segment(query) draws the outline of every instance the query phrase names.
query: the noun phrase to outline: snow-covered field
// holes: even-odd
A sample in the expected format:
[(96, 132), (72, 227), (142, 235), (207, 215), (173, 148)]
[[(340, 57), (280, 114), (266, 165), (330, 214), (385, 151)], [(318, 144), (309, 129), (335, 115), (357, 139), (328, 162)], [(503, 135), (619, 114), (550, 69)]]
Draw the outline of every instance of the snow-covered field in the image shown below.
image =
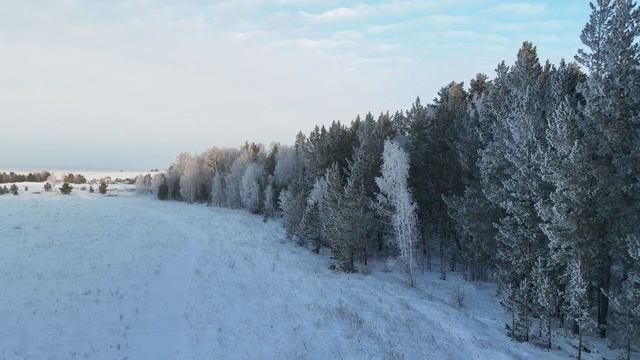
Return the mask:
[[(0, 196), (0, 359), (391, 359), (565, 359), (568, 353), (559, 350), (549, 353), (530, 344), (513, 343), (504, 334), (505, 313), (499, 308), (493, 284), (465, 283), (454, 275), (444, 282), (434, 274), (419, 274), (416, 288), (407, 287), (405, 277), (381, 263), (373, 264), (370, 274), (344, 274), (330, 270), (328, 257), (315, 255), (287, 240), (281, 224), (241, 211), (186, 204), (137, 195), (120, 185), (108, 197), (77, 190), (69, 197), (56, 192)], [(458, 308), (451, 290), (459, 286), (465, 293), (464, 308)], [(42, 184), (29, 184), (31, 192), (40, 191)], [(601, 359), (602, 355), (588, 354), (586, 358)]]

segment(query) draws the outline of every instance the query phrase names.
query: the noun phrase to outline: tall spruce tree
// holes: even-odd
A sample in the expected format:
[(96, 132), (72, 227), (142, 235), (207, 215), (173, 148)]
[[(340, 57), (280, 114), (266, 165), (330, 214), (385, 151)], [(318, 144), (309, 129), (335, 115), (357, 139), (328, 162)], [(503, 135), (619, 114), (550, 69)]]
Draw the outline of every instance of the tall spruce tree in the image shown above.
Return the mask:
[(586, 103), (583, 110), (585, 121), (581, 128), (588, 151), (587, 157), (597, 184), (598, 213), (603, 220), (604, 227), (597, 235), (597, 240), (589, 247), (596, 252), (595, 262), (589, 266), (599, 277), (597, 284), (598, 291), (597, 302), (597, 321), (601, 336), (605, 336), (609, 306), (606, 294), (611, 290), (611, 269), (616, 258), (621, 258), (620, 249), (624, 248), (624, 242), (635, 230), (639, 221), (640, 193), (640, 113), (640, 47), (637, 40), (640, 30), (640, 11), (632, 0), (599, 0), (595, 5), (591, 4), (592, 14), (581, 35), (581, 39), (587, 49), (579, 51), (575, 59), (589, 70), (589, 77), (581, 91)]
[(488, 142), (488, 128), (487, 119), (484, 115), (485, 99), (492, 85), (485, 74), (478, 74), (475, 79), (471, 80), (467, 110), (467, 116), (458, 125), (455, 141), (456, 158), (459, 164), (460, 174), (460, 181), (464, 188), (464, 194), (445, 196), (448, 214), (457, 226), (458, 245), (460, 249), (460, 260), (464, 266), (463, 270), (465, 278), (472, 280), (487, 279), (487, 272), (493, 266), (495, 258), (495, 239), (497, 232), (494, 225), (500, 217), (500, 208), (488, 200), (482, 191), (480, 180), (481, 175), (478, 165), (480, 151), (486, 147)]
[(542, 144), (540, 140), (545, 128), (545, 122), (542, 101), (544, 88), (542, 82), (544, 71), (538, 60), (536, 48), (530, 43), (525, 42), (519, 52), (515, 63), (508, 71), (503, 67), (498, 67), (498, 86), (505, 86), (502, 99), (492, 109), (495, 119), (492, 131), (492, 140), (482, 152), (481, 167), (485, 187), (484, 191), (488, 199), (504, 210), (504, 215), (498, 223), (497, 250), (497, 263), (501, 282), (512, 284), (518, 299), (519, 309), (515, 337), (522, 340), (528, 340), (531, 291), (531, 272), (538, 257), (546, 255), (546, 237), (540, 228), (541, 220), (536, 210), (536, 204), (544, 200), (549, 190), (541, 176), (536, 154)]
[(570, 319), (574, 322), (578, 332), (579, 341), (578, 344), (578, 360), (580, 360), (582, 353), (584, 332), (591, 327), (594, 323), (589, 310), (589, 300), (583, 275), (582, 265), (580, 261), (576, 259), (572, 259), (567, 266), (567, 277), (569, 281), (565, 295), (565, 302), (564, 307)]
[(410, 159), (409, 182), (416, 200), (418, 207), (418, 216), (421, 233), (420, 240), (418, 246), (426, 266), (430, 269), (432, 256), (431, 241), (432, 233), (429, 225), (427, 221), (429, 219), (428, 206), (430, 200), (428, 190), (430, 186), (429, 178), (423, 175), (429, 173), (426, 159), (430, 150), (428, 143), (429, 135), (430, 111), (421, 102), (419, 96), (406, 114), (409, 125), (409, 142), (408, 150)]
[(392, 135), (392, 125), (388, 115), (381, 115), (377, 122), (370, 113), (358, 126), (357, 134), (358, 142), (348, 168), (349, 175), (346, 182), (342, 204), (341, 228), (343, 229), (341, 249), (345, 252), (342, 256), (341, 268), (346, 271), (355, 271), (354, 260), (361, 259), (366, 266), (372, 252), (379, 247), (378, 243), (382, 241), (382, 233), (376, 213), (370, 206), (376, 190), (375, 179), (380, 173), (381, 169), (384, 140)]

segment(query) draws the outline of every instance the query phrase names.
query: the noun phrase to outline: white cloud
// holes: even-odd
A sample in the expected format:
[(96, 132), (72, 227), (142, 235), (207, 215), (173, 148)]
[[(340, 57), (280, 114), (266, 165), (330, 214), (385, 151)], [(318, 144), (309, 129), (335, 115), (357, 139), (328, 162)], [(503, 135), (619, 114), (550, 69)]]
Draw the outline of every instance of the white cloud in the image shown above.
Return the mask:
[(507, 3), (501, 4), (493, 7), (488, 11), (495, 13), (499, 13), (508, 15), (527, 16), (532, 16), (539, 15), (545, 12), (546, 8), (544, 4), (528, 2), (515, 2), (513, 3)]
[(454, 30), (450, 31), (443, 31), (423, 32), (419, 33), (419, 37), (430, 42), (436, 42), (440, 43), (444, 42), (453, 43), (466, 43), (471, 42), (480, 43), (487, 43), (502, 44), (512, 41), (507, 37), (489, 33), (483, 33), (467, 30), (463, 30), (457, 31)]
[(362, 13), (358, 10), (353, 8), (339, 7), (317, 14), (312, 14), (305, 12), (300, 12), (305, 16), (319, 22), (332, 22), (348, 20), (355, 19), (361, 17)]
[(467, 16), (458, 15), (436, 14), (393, 23), (373, 25), (368, 26), (366, 30), (372, 34), (379, 34), (406, 31), (413, 31), (435, 27), (445, 27), (449, 28), (461, 25), (469, 24), (473, 19)]

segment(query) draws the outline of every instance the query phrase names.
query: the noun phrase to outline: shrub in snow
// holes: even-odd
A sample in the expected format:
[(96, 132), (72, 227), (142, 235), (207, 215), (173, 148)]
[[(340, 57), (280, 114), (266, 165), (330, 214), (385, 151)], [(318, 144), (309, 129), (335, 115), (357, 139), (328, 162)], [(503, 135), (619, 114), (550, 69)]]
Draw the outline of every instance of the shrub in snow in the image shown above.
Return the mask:
[(69, 185), (70, 184), (66, 182), (59, 188), (60, 192), (64, 195), (69, 195), (71, 192), (73, 188), (73, 187)]
[(105, 180), (101, 180), (101, 182), (99, 186), (99, 192), (104, 195), (107, 191), (108, 185)]
[(455, 286), (453, 290), (452, 289), (452, 294), (455, 302), (457, 306), (461, 308), (464, 307), (465, 294), (464, 289), (460, 286)]
[(44, 185), (44, 191), (46, 191), (47, 192), (52, 190), (52, 185), (48, 182), (47, 181)]

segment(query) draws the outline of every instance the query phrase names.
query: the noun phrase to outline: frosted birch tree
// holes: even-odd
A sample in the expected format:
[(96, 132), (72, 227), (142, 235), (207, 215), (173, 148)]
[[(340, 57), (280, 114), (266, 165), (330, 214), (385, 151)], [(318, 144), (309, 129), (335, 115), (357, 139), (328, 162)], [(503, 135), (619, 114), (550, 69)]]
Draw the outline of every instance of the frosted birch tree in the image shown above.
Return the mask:
[(262, 180), (264, 172), (264, 167), (256, 163), (252, 163), (247, 166), (243, 175), (240, 181), (240, 196), (243, 206), (252, 212), (258, 212), (260, 205), (260, 184)]
[(166, 184), (166, 179), (164, 174), (162, 173), (157, 173), (152, 176), (151, 181), (151, 192), (157, 195), (158, 191), (158, 190), (161, 185)]
[(184, 201), (191, 203), (195, 201), (198, 188), (200, 172), (199, 165), (197, 159), (189, 154), (189, 156), (185, 156), (182, 163), (183, 169), (182, 173), (179, 179), (179, 189), (180, 195)]
[(409, 161), (407, 153), (394, 141), (386, 140), (384, 144), (382, 172), (382, 176), (375, 179), (380, 192), (377, 196), (377, 210), (384, 216), (390, 219), (393, 230), (393, 241), (400, 252), (401, 258), (406, 267), (409, 277), (410, 286), (414, 286), (413, 272), (416, 241), (418, 237), (418, 230), (416, 212), (416, 206), (408, 187), (407, 181), (409, 169)]

